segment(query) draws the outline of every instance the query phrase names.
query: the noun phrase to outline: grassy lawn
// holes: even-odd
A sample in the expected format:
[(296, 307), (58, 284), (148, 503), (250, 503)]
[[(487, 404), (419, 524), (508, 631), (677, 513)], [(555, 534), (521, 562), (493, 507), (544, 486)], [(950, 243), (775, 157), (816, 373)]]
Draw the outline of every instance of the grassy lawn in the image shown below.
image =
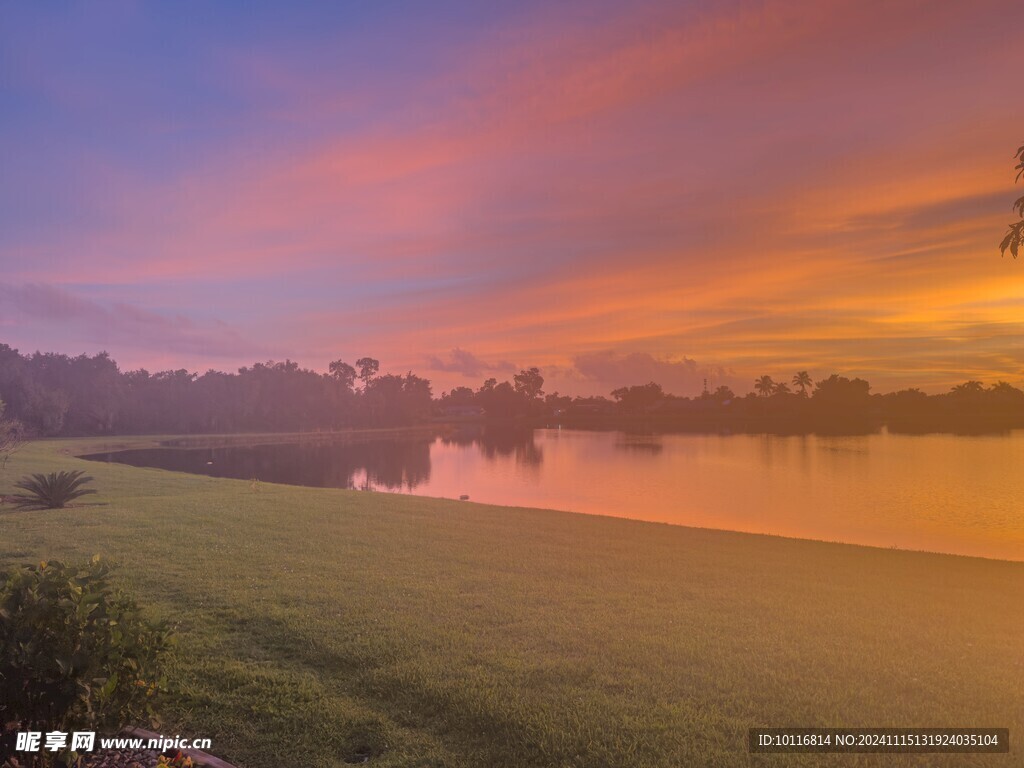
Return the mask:
[[(131, 440), (38, 441), (14, 457), (0, 478), (0, 494), (24, 473), (84, 467), (101, 493), (68, 510), (20, 512), (0, 507), (0, 564), (106, 555), (120, 563), (119, 576), (143, 604), (177, 624), (179, 643), (172, 673), (175, 691), (162, 732), (213, 739), (212, 751), (247, 768), (339, 766), (370, 752), (374, 766), (579, 766), (997, 766), (1024, 765), (1024, 564), (719, 532), (590, 516), (373, 493), (249, 483), (81, 461), (70, 455)], [(898, 756), (749, 756), (745, 729), (755, 725), (932, 726), (1009, 726), (1015, 750), (1008, 755)]]

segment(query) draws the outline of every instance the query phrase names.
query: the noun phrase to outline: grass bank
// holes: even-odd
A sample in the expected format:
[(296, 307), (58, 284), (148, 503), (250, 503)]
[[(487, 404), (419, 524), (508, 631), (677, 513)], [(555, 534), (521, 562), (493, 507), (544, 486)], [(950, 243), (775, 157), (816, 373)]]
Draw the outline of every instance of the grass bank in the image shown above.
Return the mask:
[[(213, 739), (213, 751), (248, 768), (340, 766), (369, 754), (375, 766), (526, 768), (530, 766), (907, 766), (1024, 765), (1024, 564), (746, 535), (538, 510), (517, 509), (385, 494), (250, 483), (81, 461), (71, 456), (133, 439), (38, 441), (13, 458), (0, 478), (1, 494), (23, 473), (82, 467), (97, 479), (89, 506), (57, 511), (19, 512), (0, 507), (0, 564), (106, 555), (121, 563), (120, 576), (142, 603), (178, 624), (179, 645), (173, 673), (176, 696), (163, 731)], [(1004, 726), (1018, 742), (1009, 756), (748, 756), (745, 749), (746, 728), (757, 725), (932, 726)]]

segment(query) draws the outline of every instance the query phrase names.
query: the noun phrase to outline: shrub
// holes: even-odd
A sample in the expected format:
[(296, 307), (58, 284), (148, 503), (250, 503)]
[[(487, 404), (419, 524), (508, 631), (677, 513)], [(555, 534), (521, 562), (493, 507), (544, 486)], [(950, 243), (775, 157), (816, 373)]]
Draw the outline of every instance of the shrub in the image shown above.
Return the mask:
[(64, 507), (68, 502), (87, 494), (97, 493), (94, 489), (83, 489), (83, 485), (94, 480), (89, 476), (84, 476), (84, 472), (77, 470), (42, 475), (38, 473), (22, 479), (15, 483), (15, 487), (28, 491), (28, 495), (22, 494), (12, 497), (17, 507), (31, 507), (55, 509)]
[[(20, 731), (115, 731), (136, 718), (153, 719), (155, 696), (165, 688), (160, 669), (170, 642), (167, 626), (145, 620), (132, 599), (111, 586), (108, 579), (109, 566), (97, 556), (81, 567), (52, 561), (21, 567), (0, 576), (0, 724), (14, 725)], [(0, 733), (0, 756), (13, 749), (14, 731)], [(74, 756), (66, 752), (64, 761), (70, 764)]]
[(186, 756), (179, 750), (175, 755), (171, 756), (163, 755), (159, 755), (156, 768), (194, 768), (194, 762), (191, 757)]
[(3, 419), (4, 405), (0, 400), (0, 470), (5, 469), (9, 458), (26, 444), (29, 438), (28, 431), (20, 421), (13, 419)]

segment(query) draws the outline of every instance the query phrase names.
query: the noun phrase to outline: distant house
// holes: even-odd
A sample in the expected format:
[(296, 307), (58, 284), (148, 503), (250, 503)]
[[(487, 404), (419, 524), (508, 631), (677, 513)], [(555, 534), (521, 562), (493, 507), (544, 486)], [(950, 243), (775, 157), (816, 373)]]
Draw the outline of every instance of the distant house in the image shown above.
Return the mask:
[(477, 420), (485, 418), (486, 412), (484, 408), (474, 405), (447, 405), (441, 407), (438, 412), (439, 417), (444, 420), (457, 421), (466, 421)]
[(561, 413), (558, 415), (564, 415), (572, 417), (592, 417), (607, 416), (615, 413), (615, 403), (602, 398), (578, 398), (564, 409), (560, 409)]

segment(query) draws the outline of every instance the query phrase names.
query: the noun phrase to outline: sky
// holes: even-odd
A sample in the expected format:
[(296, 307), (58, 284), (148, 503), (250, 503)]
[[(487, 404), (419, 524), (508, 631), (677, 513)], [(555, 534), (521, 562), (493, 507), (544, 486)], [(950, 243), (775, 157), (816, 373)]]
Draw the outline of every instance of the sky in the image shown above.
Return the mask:
[(1013, 31), (1020, 7), (1010, 0), (959, 2), (840, 0), (713, 2), (584, 2), (0, 3), (0, 340), (22, 352), (110, 353), (123, 369), (231, 370), (258, 361), (287, 359), (324, 372), (331, 360), (374, 356), (384, 372), (414, 371), (433, 380), (435, 393), (538, 365), (550, 391), (592, 395), (651, 380), (680, 395), (723, 384), (745, 393), (760, 374), (787, 381), (797, 370), (863, 376), (882, 392), (912, 385), (936, 393), (968, 378), (1024, 385), (1024, 260), (999, 257), (998, 244), (1014, 215), (1014, 151), (1024, 140), (1020, 86), (1024, 49)]

